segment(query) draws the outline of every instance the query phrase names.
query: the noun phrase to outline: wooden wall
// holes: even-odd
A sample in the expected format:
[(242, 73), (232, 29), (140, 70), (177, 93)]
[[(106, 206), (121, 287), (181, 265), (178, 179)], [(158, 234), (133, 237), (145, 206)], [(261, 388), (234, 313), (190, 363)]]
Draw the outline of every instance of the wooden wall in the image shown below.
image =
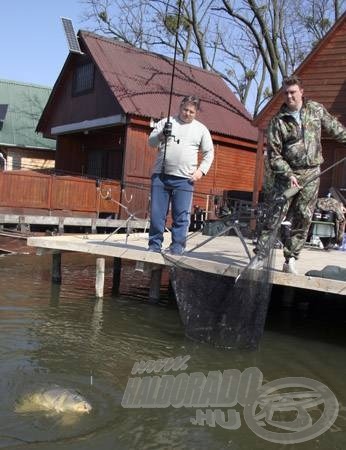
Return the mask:
[[(319, 192), (320, 197), (326, 196), (326, 195), (331, 187), (338, 188), (346, 188), (346, 162), (344, 162), (330, 170), (321, 176), (321, 180)], [(331, 140), (323, 140), (323, 148), (324, 162), (321, 168), (322, 171), (341, 159), (346, 156), (346, 147)]]
[(126, 144), (125, 157), (123, 169), (123, 174), (124, 188), (122, 192), (121, 201), (125, 208), (122, 208), (122, 213), (121, 217), (128, 218), (128, 212), (124, 209), (128, 207), (128, 211), (140, 218), (148, 218), (149, 210), (150, 184), (151, 170), (155, 160), (156, 154), (156, 150), (152, 148), (148, 145), (148, 137), (149, 133), (147, 125), (133, 124), (127, 126), (126, 137)]
[(79, 133), (62, 135), (58, 137), (57, 146), (56, 169), (75, 174), (88, 174), (88, 152), (93, 151), (97, 151), (104, 152), (107, 159), (107, 166), (103, 178), (122, 179), (124, 145), (125, 135), (125, 126), (119, 126), (117, 127), (110, 127), (97, 130), (90, 130), (87, 134)]
[(304, 92), (307, 97), (317, 101), (323, 103), (330, 112), (335, 115), (346, 125), (346, 106), (345, 102), (346, 96), (346, 84), (345, 80), (346, 62), (346, 19), (343, 23), (324, 44), (320, 51), (312, 54), (308, 64), (305, 64), (299, 74), (304, 82)]
[(75, 67), (87, 57), (85, 56), (70, 55), (73, 64), (68, 65), (68, 70), (63, 74), (63, 78), (57, 86), (53, 104), (48, 104), (46, 117), (49, 123), (41, 123), (41, 130), (45, 136), (49, 136), (52, 127), (94, 119), (110, 116), (123, 113), (121, 109), (99, 71), (95, 66), (94, 88), (91, 92), (76, 96), (72, 95), (73, 72)]
[(0, 173), (0, 207), (4, 208), (8, 208), (8, 212), (14, 212), (18, 209), (25, 208), (28, 215), (30, 213), (29, 208), (42, 210), (42, 213), (54, 212), (58, 214), (64, 211), (64, 216), (67, 213), (72, 216), (81, 213), (90, 213), (91, 216), (96, 216), (102, 212), (113, 214), (119, 214), (119, 205), (110, 199), (120, 201), (120, 185), (119, 181), (104, 181), (101, 186), (97, 186), (95, 180), (79, 177), (47, 175), (29, 171), (6, 171)]

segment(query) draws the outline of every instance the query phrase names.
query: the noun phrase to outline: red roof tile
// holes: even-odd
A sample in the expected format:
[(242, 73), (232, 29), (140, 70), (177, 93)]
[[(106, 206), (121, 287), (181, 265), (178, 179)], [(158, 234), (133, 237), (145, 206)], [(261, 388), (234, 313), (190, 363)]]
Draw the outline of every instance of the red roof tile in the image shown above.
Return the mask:
[[(157, 119), (167, 116), (173, 64), (173, 60), (164, 56), (141, 50), (115, 40), (102, 37), (86, 31), (78, 31), (80, 40), (92, 57), (125, 113), (145, 117), (150, 117)], [(222, 78), (216, 74), (177, 60), (174, 80), (171, 113), (175, 115), (182, 97), (186, 95), (198, 95), (202, 101), (198, 119), (206, 125), (211, 131), (224, 135), (253, 141), (257, 141), (257, 129), (251, 123), (252, 117), (241, 103), (230, 90)]]

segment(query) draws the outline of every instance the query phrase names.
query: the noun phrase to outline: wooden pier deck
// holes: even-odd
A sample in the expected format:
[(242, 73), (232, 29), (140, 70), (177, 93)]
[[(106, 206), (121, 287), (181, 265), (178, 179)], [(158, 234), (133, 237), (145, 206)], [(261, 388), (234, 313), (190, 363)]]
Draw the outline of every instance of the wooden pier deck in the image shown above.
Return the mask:
[[(53, 251), (71, 251), (143, 262), (155, 266), (171, 265), (169, 261), (165, 260), (161, 254), (147, 251), (148, 235), (143, 233), (133, 233), (127, 237), (123, 234), (102, 235), (98, 234), (85, 235), (67, 234), (60, 236), (28, 237), (27, 245)], [(214, 238), (209, 242), (197, 249), (189, 253), (189, 250), (208, 238), (209, 236), (197, 235), (188, 240), (187, 251), (183, 256), (170, 256), (170, 258), (178, 262), (183, 267), (233, 277), (237, 276), (246, 265), (249, 260), (239, 238), (235, 236), (227, 236)], [(346, 268), (346, 253), (338, 250), (331, 250), (327, 251), (315, 248), (305, 247), (302, 252), (301, 256), (296, 265), (300, 275), (286, 274), (281, 271), (283, 262), (282, 249), (275, 250), (275, 263), (272, 280), (273, 284), (315, 291), (321, 291), (341, 295), (346, 295), (346, 282), (330, 279), (307, 276), (303, 275), (310, 270), (321, 270), (328, 265), (333, 265)], [(168, 232), (164, 244), (168, 247), (170, 236)], [(252, 253), (251, 241), (247, 241), (250, 252)]]

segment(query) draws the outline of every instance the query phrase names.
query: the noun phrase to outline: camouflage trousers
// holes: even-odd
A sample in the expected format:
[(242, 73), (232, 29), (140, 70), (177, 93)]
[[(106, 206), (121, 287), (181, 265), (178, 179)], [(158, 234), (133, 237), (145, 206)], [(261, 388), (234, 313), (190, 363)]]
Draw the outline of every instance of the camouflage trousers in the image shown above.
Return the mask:
[[(286, 220), (291, 222), (291, 230), (290, 237), (286, 240), (283, 252), (286, 259), (293, 257), (297, 259), (306, 241), (318, 195), (320, 179), (319, 177), (307, 184), (293, 197), (286, 201), (282, 207), (277, 206), (276, 199), (280, 197), (284, 191), (291, 187), (290, 181), (276, 176), (268, 205), (268, 213), (263, 225), (257, 245), (256, 253), (267, 256), (273, 243), (273, 235), (279, 231), (282, 221)], [(294, 174), (301, 186), (305, 184), (307, 180), (320, 173), (320, 167), (296, 170)]]

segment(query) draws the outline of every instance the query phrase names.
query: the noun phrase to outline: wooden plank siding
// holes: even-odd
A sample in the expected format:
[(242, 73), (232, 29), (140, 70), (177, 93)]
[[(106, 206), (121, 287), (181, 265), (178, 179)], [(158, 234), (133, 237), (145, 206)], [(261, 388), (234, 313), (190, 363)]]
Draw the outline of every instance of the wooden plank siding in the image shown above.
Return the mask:
[(124, 171), (125, 181), (129, 181), (134, 177), (145, 179), (150, 178), (151, 170), (155, 160), (157, 151), (149, 146), (148, 141), (149, 134), (151, 130), (145, 127), (131, 124), (127, 127), (126, 136), (126, 152), (124, 164)]
[(87, 156), (83, 149), (80, 141), (81, 135), (80, 133), (76, 134), (72, 134), (62, 135), (57, 136), (57, 143), (56, 162), (55, 166), (57, 171), (66, 171), (72, 174), (84, 174), (86, 170), (87, 162)]
[(238, 190), (251, 192), (254, 180), (256, 158), (256, 154), (255, 150), (244, 151), (243, 149), (226, 147), (221, 145), (216, 145), (216, 157), (215, 159), (216, 169), (214, 177), (214, 187), (218, 189), (229, 190)]
[(51, 211), (68, 213), (73, 216), (79, 213), (88, 213), (93, 216), (98, 216), (100, 212), (119, 215), (119, 205), (110, 199), (120, 201), (120, 182), (115, 180), (107, 180), (102, 182), (101, 187), (97, 186), (95, 180), (78, 177), (67, 176), (47, 175), (29, 171), (6, 171), (0, 173), (0, 207), (8, 209), (12, 211), (19, 209), (25, 208), (27, 212), (31, 209), (45, 211), (48, 215)]
[(73, 174), (90, 174), (88, 163), (88, 155), (92, 152), (96, 152), (103, 155), (103, 172), (100, 178), (121, 179), (122, 175), (123, 163), (124, 143), (125, 127), (119, 126), (117, 127), (111, 127), (98, 130), (91, 130), (87, 133), (81, 133), (69, 134), (58, 136), (58, 148), (56, 165), (56, 169)]
[[(321, 196), (325, 196), (328, 192), (330, 187), (346, 187), (346, 163), (344, 162), (333, 169), (327, 172), (321, 177), (320, 190)], [(335, 162), (340, 160), (346, 155), (346, 151), (345, 146), (334, 141), (325, 139), (323, 142), (323, 148), (324, 162), (321, 167), (321, 171), (331, 165)]]
[(0, 206), (7, 206), (13, 208), (20, 207), (45, 208), (49, 205), (50, 189), (50, 176), (29, 171), (6, 171), (4, 172), (0, 172)]
[(123, 168), (123, 173), (124, 187), (121, 198), (121, 202), (128, 211), (123, 208), (120, 211), (120, 217), (126, 219), (129, 212), (140, 218), (147, 218), (149, 213), (150, 181), (152, 167), (154, 163), (156, 155), (156, 150), (150, 147), (148, 143), (148, 137), (151, 130), (144, 126), (132, 122), (127, 126), (126, 135), (126, 145), (125, 158)]
[(49, 124), (42, 122), (42, 127), (47, 127), (43, 133), (49, 136), (51, 128), (69, 123), (81, 122), (85, 120), (93, 119), (120, 114), (122, 111), (119, 104), (113, 96), (100, 71), (95, 69), (94, 84), (94, 89), (83, 95), (73, 95), (73, 74), (76, 67), (84, 62), (89, 62), (89, 57), (73, 55), (71, 59), (71, 64), (62, 76), (61, 82), (56, 88), (56, 103), (53, 107), (48, 101), (47, 108), (47, 113), (49, 110)]

